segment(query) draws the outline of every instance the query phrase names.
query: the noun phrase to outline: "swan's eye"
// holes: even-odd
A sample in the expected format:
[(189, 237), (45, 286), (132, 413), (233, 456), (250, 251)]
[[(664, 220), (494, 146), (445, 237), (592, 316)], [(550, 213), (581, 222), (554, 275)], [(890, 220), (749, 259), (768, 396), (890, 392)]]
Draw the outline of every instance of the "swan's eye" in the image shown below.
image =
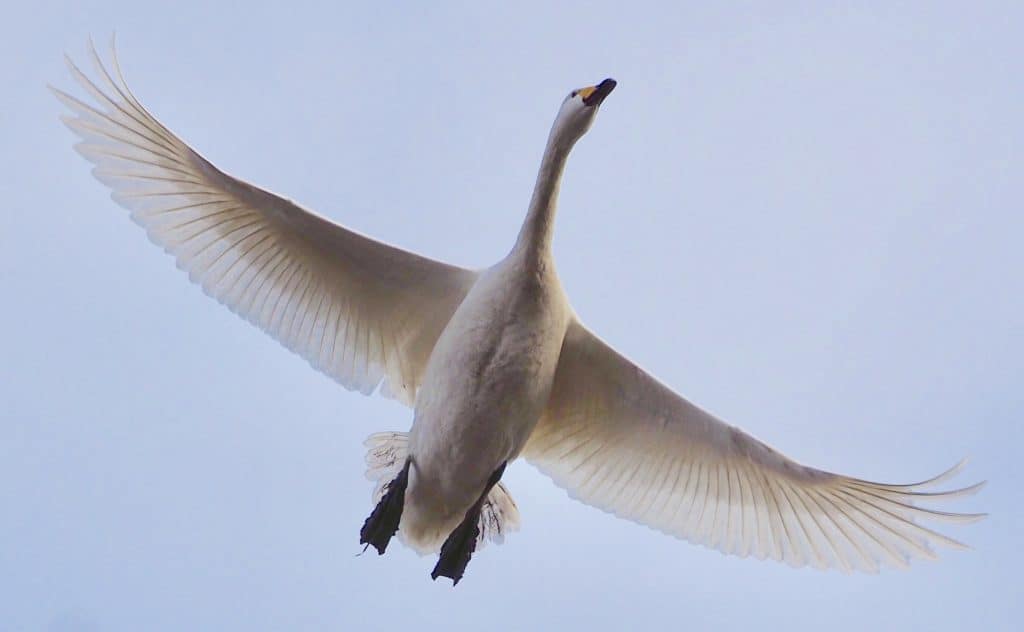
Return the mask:
[(573, 90), (570, 95), (570, 98), (573, 98), (577, 96), (579, 92), (579, 90)]

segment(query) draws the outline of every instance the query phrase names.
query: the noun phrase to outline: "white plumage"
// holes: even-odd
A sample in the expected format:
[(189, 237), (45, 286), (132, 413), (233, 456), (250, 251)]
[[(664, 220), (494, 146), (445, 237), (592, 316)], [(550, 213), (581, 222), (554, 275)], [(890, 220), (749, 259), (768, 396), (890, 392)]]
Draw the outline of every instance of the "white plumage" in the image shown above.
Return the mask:
[[(983, 484), (947, 491), (934, 490), (963, 466), (916, 485), (891, 485), (864, 481), (805, 467), (691, 404), (613, 350), (583, 326), (570, 307), (556, 275), (550, 245), (561, 173), (571, 148), (592, 123), (601, 101), (616, 85), (610, 80), (567, 96), (553, 126), (526, 221), (510, 254), (488, 270), (472, 271), (434, 261), (370, 239), (335, 224), (283, 198), (221, 172), (156, 120), (128, 90), (115, 60), (110, 74), (93, 50), (98, 86), (68, 60), (72, 74), (94, 100), (93, 106), (56, 89), (55, 93), (74, 115), (63, 119), (82, 140), (75, 148), (95, 165), (94, 175), (111, 188), (115, 199), (205, 292), (350, 389), (370, 394), (377, 388), (416, 409), (412, 433), (380, 433), (368, 439), (368, 476), (377, 482), (376, 501), (408, 457), (412, 462), (400, 536), (418, 551), (435, 551), (485, 487), (488, 476), (504, 462), (523, 456), (579, 500), (662, 531), (731, 554), (775, 559), (796, 566), (874, 571), (882, 564), (903, 567), (914, 557), (934, 558), (933, 545), (961, 548), (962, 544), (921, 524), (922, 520), (969, 523), (984, 515), (947, 513), (920, 505), (974, 493)], [(481, 514), (479, 540), (499, 540), (519, 524), (518, 509), (500, 483), (487, 494)]]

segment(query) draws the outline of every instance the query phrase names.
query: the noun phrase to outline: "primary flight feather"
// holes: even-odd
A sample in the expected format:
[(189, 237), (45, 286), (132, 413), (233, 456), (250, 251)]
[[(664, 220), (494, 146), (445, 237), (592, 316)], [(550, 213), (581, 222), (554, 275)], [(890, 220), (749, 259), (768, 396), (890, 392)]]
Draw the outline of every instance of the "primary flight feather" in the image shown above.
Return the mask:
[(526, 219), (510, 254), (487, 270), (468, 270), (436, 261), (373, 240), (338, 225), (290, 201), (220, 171), (154, 118), (128, 89), (115, 57), (110, 71), (92, 49), (95, 82), (68, 59), (70, 72), (93, 100), (92, 105), (54, 88), (73, 115), (62, 119), (82, 140), (75, 148), (95, 165), (93, 171), (155, 243), (163, 247), (202, 289), (349, 389), (371, 394), (376, 388), (415, 409), (410, 433), (378, 433), (368, 439), (368, 477), (375, 481), (375, 508), (361, 530), (360, 541), (383, 553), (394, 533), (420, 553), (441, 552), (433, 574), (459, 581), (476, 547), (519, 527), (518, 509), (500, 479), (507, 463), (523, 456), (579, 500), (678, 537), (736, 555), (770, 558), (796, 566), (874, 571), (884, 564), (903, 568), (912, 558), (934, 558), (933, 546), (964, 547), (921, 521), (972, 522), (984, 515), (943, 512), (922, 505), (975, 493), (982, 484), (944, 492), (935, 488), (962, 468), (962, 464), (930, 480), (906, 485), (874, 483), (803, 466), (685, 400), (614, 350), (583, 326), (571, 308), (556, 274), (551, 248), (556, 201), (566, 158), (616, 84), (612, 79), (570, 93), (563, 102), (550, 133)]

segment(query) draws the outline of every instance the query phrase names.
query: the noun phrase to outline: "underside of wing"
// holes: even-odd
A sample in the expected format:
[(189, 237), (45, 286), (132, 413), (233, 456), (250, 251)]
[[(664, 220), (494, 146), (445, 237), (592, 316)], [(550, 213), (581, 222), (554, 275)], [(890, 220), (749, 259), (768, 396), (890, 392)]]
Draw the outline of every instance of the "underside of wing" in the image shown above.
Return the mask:
[(962, 548), (962, 544), (926, 526), (921, 521), (972, 522), (984, 515), (941, 512), (922, 505), (975, 493), (983, 484), (950, 491), (934, 491), (935, 487), (958, 472), (963, 463), (928, 481), (906, 485), (879, 484), (802, 466), (744, 432), (715, 418), (665, 387), (576, 322), (565, 338), (549, 406), (522, 455), (580, 501), (664, 532), (730, 554), (772, 559), (793, 565), (875, 572), (881, 564), (904, 568), (912, 558), (934, 558), (933, 545)]
[(281, 342), (345, 386), (368, 394), (381, 384), (383, 392), (411, 405), (430, 353), (442, 330), (476, 279), (476, 272), (434, 261), (376, 241), (335, 224), (283, 198), (221, 172), (150, 115), (130, 91), (113, 56), (113, 73), (107, 70), (93, 49), (96, 83), (68, 60), (70, 71), (95, 104), (89, 104), (54, 88), (54, 93), (73, 114), (62, 119), (82, 140), (75, 148), (94, 165), (93, 174), (112, 189), (113, 199), (130, 211), (132, 219), (144, 228), (152, 241), (163, 247), (204, 291)]

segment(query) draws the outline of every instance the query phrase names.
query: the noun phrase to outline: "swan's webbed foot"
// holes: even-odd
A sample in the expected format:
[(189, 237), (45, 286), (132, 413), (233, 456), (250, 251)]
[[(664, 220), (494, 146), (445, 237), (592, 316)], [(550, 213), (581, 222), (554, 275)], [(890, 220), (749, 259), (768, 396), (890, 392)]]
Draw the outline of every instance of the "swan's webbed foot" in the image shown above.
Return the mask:
[(453, 586), (458, 584), (462, 577), (476, 547), (479, 536), (479, 522), (482, 505), (490, 491), (499, 481), (507, 464), (506, 461), (492, 474), (483, 492), (477, 501), (467, 511), (464, 518), (448, 537), (442, 546), (439, 559), (430, 576), (434, 580), (441, 576), (451, 578), (453, 582)]
[(405, 493), (408, 483), (408, 476), (410, 461), (407, 459), (402, 469), (387, 487), (384, 494), (371, 514), (365, 521), (360, 533), (360, 544), (371, 545), (382, 555), (399, 526), (404, 505)]
[(474, 512), (468, 512), (465, 518), (448, 537), (441, 548), (439, 559), (431, 574), (431, 578), (435, 580), (440, 576), (451, 578), (455, 586), (460, 581), (476, 547), (479, 530), (478, 524), (479, 508)]

